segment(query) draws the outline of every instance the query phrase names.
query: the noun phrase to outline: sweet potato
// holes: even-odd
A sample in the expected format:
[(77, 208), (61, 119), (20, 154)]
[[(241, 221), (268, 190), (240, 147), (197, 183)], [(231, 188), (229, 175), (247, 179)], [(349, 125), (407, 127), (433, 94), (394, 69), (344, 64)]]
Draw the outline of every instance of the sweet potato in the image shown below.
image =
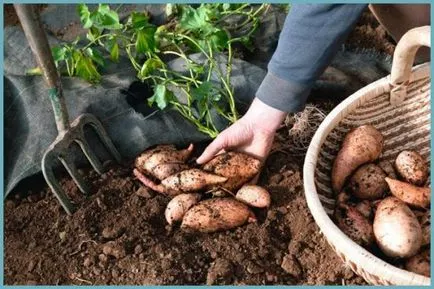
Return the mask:
[(137, 156), (135, 160), (134, 165), (137, 169), (143, 173), (145, 173), (144, 169), (144, 165), (147, 159), (148, 160), (153, 153), (158, 153), (170, 151), (176, 151), (176, 147), (173, 145), (159, 145), (154, 148), (150, 149), (148, 149), (143, 152), (138, 156)]
[(332, 179), (332, 187), (335, 192), (339, 193), (344, 185), (347, 178), (361, 165), (375, 160), (380, 156), (383, 146), (383, 142), (384, 142), (382, 134), (374, 127), (369, 125), (364, 125), (351, 130), (345, 137), (341, 148), (336, 157), (333, 163), (331, 179)]
[(250, 180), (259, 173), (261, 162), (257, 159), (244, 153), (234, 152), (227, 152), (218, 155), (208, 162), (209, 163), (204, 164), (203, 169), (206, 171), (212, 172), (216, 174), (228, 178), (227, 182), (222, 186), (231, 191), (235, 191)]
[(155, 153), (159, 153), (165, 151), (176, 151), (176, 147), (174, 145), (168, 144), (164, 144), (162, 145), (158, 145), (155, 147), (151, 149), (148, 149), (142, 152), (136, 159), (136, 163), (137, 167), (138, 167), (148, 159), (151, 155)]
[(185, 192), (189, 192), (198, 191), (204, 189), (208, 189), (213, 187), (217, 185), (223, 185), (227, 180), (227, 178), (217, 175), (209, 173), (199, 169), (194, 168), (192, 169), (185, 170), (170, 176), (163, 180), (162, 179), (161, 185), (167, 189)]
[(387, 256), (392, 257), (406, 258), (414, 256), (420, 249), (422, 241), (422, 232), (421, 227), (415, 215), (405, 203), (395, 197), (387, 197), (379, 203), (376, 212), (373, 225), (373, 229), (376, 240), (379, 247)]
[(172, 175), (184, 170), (186, 170), (190, 167), (187, 164), (183, 163), (176, 163), (170, 162), (172, 163), (165, 163), (159, 164), (153, 168), (152, 173), (153, 176), (160, 180), (162, 180)]
[(176, 150), (173, 146), (167, 145), (159, 146), (149, 151), (146, 151), (136, 158), (135, 162), (135, 166), (140, 172), (149, 174), (153, 176), (153, 169), (157, 166), (164, 163), (184, 163), (188, 159), (191, 154), (193, 149), (193, 145), (192, 144), (186, 149), (180, 150)]
[(430, 277), (430, 252), (428, 248), (417, 255), (414, 256), (408, 259), (405, 265), (406, 270), (413, 272), (417, 274), (423, 275), (427, 277)]
[(406, 203), (412, 206), (423, 208), (429, 207), (430, 202), (430, 197), (431, 189), (427, 187), (418, 187), (414, 185), (402, 181), (386, 178), (385, 179), (388, 185), (392, 194)]
[(414, 151), (402, 151), (397, 157), (395, 161), (395, 167), (398, 173), (403, 179), (405, 181), (414, 185), (421, 186), (425, 183), (428, 177), (429, 173), (428, 167), (425, 161), (420, 154)]
[(384, 171), (378, 166), (374, 164), (370, 163), (360, 166), (356, 171), (350, 179), (349, 186), (353, 195), (361, 199), (365, 199), (372, 200), (377, 199), (382, 197), (388, 189), (388, 186), (385, 180), (386, 175)]
[(186, 212), (201, 199), (201, 194), (193, 193), (188, 194), (180, 194), (174, 197), (168, 204), (165, 211), (165, 217), (168, 223), (171, 224), (174, 222), (181, 221)]
[(372, 225), (370, 221), (359, 212), (356, 208), (346, 205), (341, 205), (335, 209), (335, 218), (337, 222), (338, 227), (351, 239), (358, 244), (364, 247), (368, 247), (372, 245), (374, 241), (374, 237)]
[(184, 193), (182, 191), (165, 188), (162, 184), (157, 184), (137, 169), (135, 168), (133, 171), (133, 173), (139, 181), (140, 181), (147, 187), (157, 192), (168, 195), (169, 196), (175, 196), (179, 194)]
[(191, 208), (184, 216), (181, 226), (182, 229), (189, 231), (196, 231), (209, 233), (224, 230), (228, 230), (242, 225), (248, 222), (254, 222), (256, 219), (253, 213), (248, 207), (248, 206), (232, 198), (214, 198), (199, 202), (199, 203)]
[(270, 195), (267, 190), (259, 186), (255, 185), (245, 185), (239, 189), (236, 195), (236, 199), (248, 205), (253, 207), (264, 208), (269, 206), (271, 201), (271, 199)]

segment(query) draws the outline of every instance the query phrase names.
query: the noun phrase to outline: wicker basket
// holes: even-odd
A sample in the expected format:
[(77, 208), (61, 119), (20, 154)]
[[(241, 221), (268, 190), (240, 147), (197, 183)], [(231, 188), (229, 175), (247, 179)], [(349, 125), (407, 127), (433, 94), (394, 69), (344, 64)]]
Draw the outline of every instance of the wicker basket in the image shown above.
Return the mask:
[(381, 79), (367, 86), (353, 94), (335, 108), (320, 125), (312, 140), (306, 155), (303, 173), (305, 194), (309, 208), (317, 224), (331, 246), (345, 263), (350, 266), (353, 271), (364, 278), (368, 283), (376, 285), (428, 285), (432, 282), (429, 278), (400, 269), (385, 262), (358, 245), (345, 235), (334, 223), (330, 217), (334, 209), (335, 199), (331, 187), (330, 175), (332, 164), (341, 143), (345, 135), (351, 128), (365, 124), (371, 124), (384, 134), (385, 142), (384, 147), (380, 160), (393, 160), (400, 151), (407, 149), (418, 151), (429, 163), (430, 157), (430, 64), (426, 63), (412, 68), (413, 63), (417, 49), (421, 46), (430, 46), (430, 26), (425, 26), (410, 30), (402, 38), (396, 48), (394, 56), (391, 75)]

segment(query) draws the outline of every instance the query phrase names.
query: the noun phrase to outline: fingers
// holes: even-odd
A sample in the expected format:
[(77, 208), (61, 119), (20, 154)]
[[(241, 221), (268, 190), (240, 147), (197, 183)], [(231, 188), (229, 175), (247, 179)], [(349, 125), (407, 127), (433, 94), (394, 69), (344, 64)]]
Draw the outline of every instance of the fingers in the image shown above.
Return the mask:
[(226, 138), (225, 136), (222, 132), (204, 151), (197, 159), (196, 161), (198, 164), (202, 164), (207, 162), (211, 160), (214, 156), (222, 151), (226, 146)]

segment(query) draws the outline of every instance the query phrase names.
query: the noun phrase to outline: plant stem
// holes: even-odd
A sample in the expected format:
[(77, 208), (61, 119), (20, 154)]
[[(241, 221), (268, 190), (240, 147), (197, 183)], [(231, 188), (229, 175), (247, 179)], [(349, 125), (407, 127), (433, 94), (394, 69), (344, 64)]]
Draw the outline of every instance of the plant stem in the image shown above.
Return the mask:
[[(191, 64), (192, 61), (189, 59), (187, 57), (184, 53), (180, 53), (173, 51), (164, 51), (163, 54), (170, 54), (175, 55), (185, 60), (187, 64)], [(195, 77), (193, 72), (189, 66), (189, 72), (191, 77), (191, 81), (198, 87), (199, 85)]]
[[(186, 112), (184, 107), (180, 104), (176, 102), (170, 102), (181, 115), (185, 118), (191, 122), (197, 127), (199, 131), (204, 133), (208, 135), (212, 138), (216, 138), (219, 132), (215, 128), (213, 129), (207, 128), (207, 127), (203, 125), (198, 121), (191, 115), (190, 115)], [(189, 111), (191, 110), (186, 110)]]

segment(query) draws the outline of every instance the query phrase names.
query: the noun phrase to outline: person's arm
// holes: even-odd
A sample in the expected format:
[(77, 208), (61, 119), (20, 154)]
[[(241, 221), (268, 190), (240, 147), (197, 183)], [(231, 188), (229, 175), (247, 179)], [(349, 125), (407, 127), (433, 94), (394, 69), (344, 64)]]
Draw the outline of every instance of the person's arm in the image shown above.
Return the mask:
[(367, 5), (341, 4), (321, 5), (293, 5), (287, 17), (282, 31), (279, 37), (278, 46), (268, 66), (268, 73), (261, 84), (249, 109), (243, 117), (221, 133), (205, 150), (197, 160), (198, 163), (204, 163), (208, 161), (216, 154), (222, 150), (237, 150), (253, 155), (264, 161), (271, 148), (275, 133), (288, 112), (297, 112), (304, 108), (307, 97), (314, 82), (320, 75), (329, 63), (348, 34), (354, 26), (364, 9)]
[(288, 112), (297, 112), (303, 109), (308, 95), (312, 86), (328, 65), (355, 25), (367, 4), (302, 4), (293, 5), (287, 17), (279, 39), (277, 48), (268, 66), (268, 72), (257, 92), (256, 97), (266, 104), (277, 109)]

